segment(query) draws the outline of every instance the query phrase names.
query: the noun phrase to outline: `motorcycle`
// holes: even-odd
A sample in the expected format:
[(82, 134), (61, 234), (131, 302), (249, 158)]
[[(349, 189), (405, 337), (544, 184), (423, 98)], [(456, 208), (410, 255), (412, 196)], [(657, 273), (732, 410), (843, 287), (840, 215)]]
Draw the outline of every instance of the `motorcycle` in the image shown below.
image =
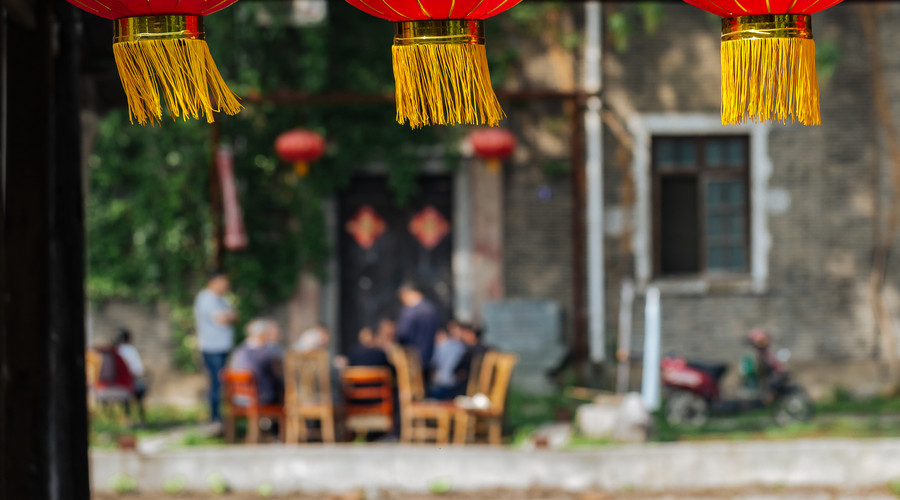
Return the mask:
[[(764, 364), (768, 373), (767, 380), (749, 394), (730, 399), (722, 398), (720, 383), (728, 368), (728, 364), (702, 362), (675, 356), (666, 356), (661, 363), (661, 375), (666, 395), (663, 408), (664, 417), (668, 424), (692, 427), (699, 427), (705, 424), (711, 415), (732, 415), (746, 410), (770, 408), (774, 422), (781, 426), (794, 422), (810, 420), (814, 412), (814, 404), (804, 389), (792, 380), (786, 363), (791, 353), (785, 349), (780, 350), (776, 356), (771, 355), (767, 347), (759, 352), (759, 364)], [(744, 373), (746, 382), (748, 373)]]

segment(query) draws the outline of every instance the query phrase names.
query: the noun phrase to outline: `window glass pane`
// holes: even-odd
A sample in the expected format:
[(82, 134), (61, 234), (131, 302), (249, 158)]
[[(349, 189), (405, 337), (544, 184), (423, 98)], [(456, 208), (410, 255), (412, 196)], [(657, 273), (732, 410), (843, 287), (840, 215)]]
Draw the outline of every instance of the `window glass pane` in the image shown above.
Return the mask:
[(657, 138), (656, 143), (657, 167), (660, 169), (692, 169), (696, 167), (697, 161), (697, 145), (694, 139), (674, 138)]
[(723, 164), (724, 156), (724, 146), (721, 140), (715, 139), (706, 139), (705, 156), (706, 164), (711, 167), (718, 167)]
[(742, 167), (746, 162), (746, 140), (741, 138), (733, 138), (728, 140), (727, 145), (727, 165), (733, 167)]
[(740, 168), (745, 166), (747, 158), (746, 155), (746, 141), (742, 138), (707, 138), (705, 141), (705, 161), (707, 166), (713, 168)]
[(743, 206), (744, 202), (744, 195), (745, 187), (743, 181), (737, 181), (729, 183), (729, 191), (727, 197), (730, 203), (731, 203)]
[(706, 228), (706, 241), (707, 269), (713, 271), (725, 271), (740, 272), (746, 270), (745, 199), (745, 183), (743, 179), (712, 180), (707, 183)]
[(687, 167), (695, 166), (697, 162), (697, 145), (695, 141), (691, 140), (680, 140), (679, 157), (680, 166)]
[(746, 267), (745, 260), (746, 262), (745, 249), (743, 246), (737, 246), (732, 248), (731, 255), (731, 260), (729, 263), (729, 269), (736, 271), (743, 271)]
[(709, 268), (714, 269), (722, 269), (724, 266), (724, 261), (723, 257), (724, 249), (720, 247), (713, 247), (709, 249), (708, 256), (708, 264)]

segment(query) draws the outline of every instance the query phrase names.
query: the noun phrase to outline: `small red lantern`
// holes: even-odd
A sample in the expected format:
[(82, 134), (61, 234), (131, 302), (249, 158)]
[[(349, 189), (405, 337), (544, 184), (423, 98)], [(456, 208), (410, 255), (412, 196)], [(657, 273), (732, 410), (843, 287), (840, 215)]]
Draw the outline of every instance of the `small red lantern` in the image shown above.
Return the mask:
[(293, 163), (296, 174), (301, 178), (306, 176), (309, 171), (309, 164), (318, 160), (325, 152), (325, 140), (318, 132), (302, 129), (294, 129), (281, 134), (275, 141), (275, 149), (278, 155), (282, 160)]
[(234, 116), (241, 108), (238, 97), (230, 90), (218, 70), (205, 41), (204, 17), (231, 5), (238, 0), (67, 0), (72, 4), (85, 11), (114, 21), (113, 54), (128, 103), (130, 120), (143, 124), (161, 122), (164, 103), (172, 117), (195, 118), (203, 117), (209, 122), (213, 121), (215, 112), (220, 111)]
[(469, 140), (476, 155), (486, 160), (489, 169), (493, 172), (499, 172), (501, 166), (501, 162), (511, 156), (516, 148), (517, 142), (515, 136), (507, 130), (498, 128), (494, 129), (484, 128), (473, 131), (469, 136)]
[(747, 119), (754, 121), (798, 121), (805, 125), (820, 125), (819, 94), (815, 63), (815, 44), (813, 40), (811, 15), (838, 4), (843, 0), (684, 0), (690, 4), (714, 14), (723, 17), (721, 57), (722, 67), (722, 98), (721, 111), (723, 124), (740, 123)]

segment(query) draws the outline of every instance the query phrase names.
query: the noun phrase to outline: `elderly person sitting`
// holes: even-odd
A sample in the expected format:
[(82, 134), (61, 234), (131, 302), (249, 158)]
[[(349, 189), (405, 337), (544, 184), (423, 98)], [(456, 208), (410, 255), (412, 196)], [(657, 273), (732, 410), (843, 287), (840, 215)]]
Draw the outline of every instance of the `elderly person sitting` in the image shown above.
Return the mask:
[(278, 325), (273, 320), (260, 318), (252, 321), (246, 326), (246, 339), (234, 352), (231, 359), (230, 368), (238, 370), (252, 371), (257, 384), (259, 404), (264, 405), (282, 403), (284, 391), (283, 358), (283, 352), (278, 343), (280, 333)]

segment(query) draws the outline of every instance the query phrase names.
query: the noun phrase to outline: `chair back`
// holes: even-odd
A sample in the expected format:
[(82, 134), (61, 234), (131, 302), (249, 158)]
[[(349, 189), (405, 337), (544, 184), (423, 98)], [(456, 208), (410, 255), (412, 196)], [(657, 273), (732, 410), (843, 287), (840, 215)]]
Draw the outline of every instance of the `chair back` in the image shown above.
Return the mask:
[(467, 383), (466, 396), (471, 397), (479, 393), (487, 394), (489, 387), (489, 379), (485, 382), (482, 381), (482, 376), (483, 354), (478, 354), (473, 357), (470, 365), (468, 368), (468, 378)]
[(347, 428), (355, 432), (363, 431), (367, 432), (372, 430), (387, 431), (392, 430), (394, 423), (394, 411), (392, 383), (393, 379), (390, 369), (384, 367), (354, 366), (345, 368), (342, 374), (346, 419), (345, 424)]
[(490, 401), (490, 413), (497, 415), (503, 415), (512, 372), (518, 360), (518, 356), (513, 353), (507, 353), (495, 351), (487, 351), (483, 357), (480, 376), (480, 385), (487, 390), (482, 392), (487, 395)]
[(331, 396), (331, 382), (329, 356), (327, 350), (314, 350), (303, 352), (286, 352), (284, 365), (285, 387), (285, 407), (294, 408), (301, 406), (322, 405), (330, 405), (332, 401)]
[(248, 370), (240, 370), (225, 368), (221, 373), (221, 377), (224, 395), (224, 401), (227, 407), (245, 409), (258, 408), (259, 404), (258, 395), (258, 389), (253, 372)]
[(102, 362), (102, 356), (96, 351), (91, 349), (85, 352), (85, 365), (87, 386), (92, 388), (96, 386), (99, 379), (100, 366)]
[(396, 346), (389, 351), (388, 356), (396, 371), (398, 393), (401, 409), (406, 405), (424, 399), (424, 391), (420, 365), (417, 352), (397, 346)]

